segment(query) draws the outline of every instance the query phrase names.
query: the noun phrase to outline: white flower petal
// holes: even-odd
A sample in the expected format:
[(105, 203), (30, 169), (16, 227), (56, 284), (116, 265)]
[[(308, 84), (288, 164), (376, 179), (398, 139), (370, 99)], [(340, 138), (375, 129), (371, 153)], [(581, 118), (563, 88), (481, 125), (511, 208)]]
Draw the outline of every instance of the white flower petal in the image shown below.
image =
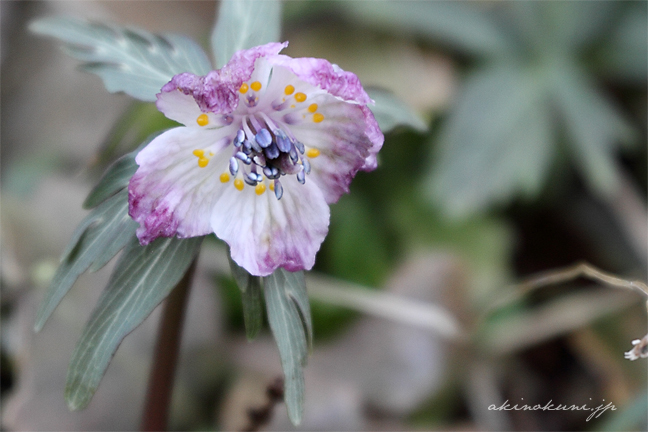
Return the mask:
[[(129, 184), (129, 212), (132, 218), (141, 224), (136, 233), (142, 244), (147, 244), (159, 236), (168, 237), (176, 234), (180, 237), (189, 237), (210, 234), (210, 216), (215, 202), (226, 187), (218, 178), (227, 168), (229, 154), (222, 150), (229, 144), (234, 127), (211, 130), (180, 127), (168, 131), (159, 136), (137, 155), (136, 160), (139, 167)], [(206, 167), (201, 168), (198, 164), (199, 157), (193, 154), (194, 150), (203, 150), (210, 160)]]
[(329, 221), (329, 209), (318, 187), (310, 181), (303, 185), (297, 182), (294, 176), (284, 176), (281, 180), (284, 190), (283, 196), (279, 201), (269, 189), (261, 196), (256, 195), (254, 188), (246, 185), (243, 191), (239, 191), (232, 187), (226, 189), (216, 202), (211, 219), (212, 227), (215, 234), (229, 244), (233, 260), (253, 275), (264, 276), (271, 274), (279, 266), (291, 271), (308, 270), (314, 265), (315, 255), (327, 233)]

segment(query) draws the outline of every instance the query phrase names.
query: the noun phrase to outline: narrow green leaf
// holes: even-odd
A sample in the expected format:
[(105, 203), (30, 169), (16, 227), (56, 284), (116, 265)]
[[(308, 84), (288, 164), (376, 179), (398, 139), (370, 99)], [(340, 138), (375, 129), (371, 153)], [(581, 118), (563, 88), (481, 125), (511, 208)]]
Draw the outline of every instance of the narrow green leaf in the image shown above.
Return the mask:
[(228, 257), (232, 274), (241, 291), (242, 297), (243, 313), (246, 331), (246, 335), (249, 341), (254, 340), (258, 334), (262, 326), (263, 319), (262, 300), (263, 292), (261, 286), (261, 278), (259, 277), (250, 275), (245, 269), (239, 266), (232, 259), (228, 252)]
[(203, 237), (186, 239), (161, 238), (142, 248), (135, 237), (128, 246), (117, 264), (110, 281), (99, 300), (77, 344), (68, 369), (65, 397), (69, 408), (73, 410), (85, 407), (91, 400), (114, 354), (124, 337), (138, 326), (170, 292), (182, 277), (199, 251)]
[(281, 27), (281, 2), (273, 0), (260, 1), (252, 0), (223, 0), (219, 9), (218, 18), (211, 37), (211, 43), (217, 68), (225, 65), (236, 51), (272, 42), (279, 42)]
[(95, 207), (128, 185), (129, 180), (136, 171), (138, 167), (135, 161), (136, 152), (132, 152), (123, 156), (108, 167), (106, 171), (95, 187), (91, 191), (83, 203), (83, 207), (87, 209)]
[(154, 35), (142, 30), (125, 28), (68, 17), (46, 17), (32, 22), (28, 28), (35, 33), (56, 38), (66, 43), (66, 50), (69, 55), (84, 62), (83, 69), (99, 75), (110, 92), (124, 92), (135, 98), (146, 101), (154, 101), (162, 86), (168, 82), (174, 75), (184, 72), (190, 72), (200, 75), (206, 74), (211, 68), (209, 61), (201, 48), (188, 38), (176, 35)]
[(507, 201), (517, 194), (532, 195), (540, 189), (554, 152), (551, 118), (548, 105), (545, 99), (546, 85), (531, 72), (510, 63), (477, 71), (467, 81), (448, 120), (440, 134), (435, 160), (425, 185), (428, 194), (451, 216), (462, 217), (484, 210), (492, 204)]
[(128, 191), (124, 190), (105, 201), (92, 211), (80, 225), (80, 234), (73, 237), (55, 274), (37, 314), (35, 326), (35, 331), (40, 331), (51, 314), (72, 286), (78, 277), (87, 270), (95, 271), (103, 266), (124, 247), (129, 240), (134, 237), (137, 223), (132, 220), (128, 214)]
[(285, 401), (291, 422), (295, 425), (300, 425), (303, 411), (304, 385), (303, 367), (306, 363), (308, 351), (308, 341), (312, 336), (312, 328), (307, 295), (303, 272), (292, 273), (280, 268), (269, 276), (264, 278), (264, 287), (268, 320), (279, 349), (283, 369), (285, 377)]
[(377, 121), (382, 132), (384, 133), (388, 132), (397, 126), (409, 126), (420, 132), (424, 132), (428, 129), (426, 123), (418, 114), (392, 93), (386, 90), (377, 88), (367, 88), (367, 93), (375, 102), (375, 106), (369, 106)]
[(242, 297), (243, 313), (247, 339), (250, 341), (254, 340), (258, 335), (263, 323), (263, 305), (262, 298), (263, 292), (261, 286), (261, 282), (259, 277), (250, 277), (250, 283), (245, 291), (242, 291)]

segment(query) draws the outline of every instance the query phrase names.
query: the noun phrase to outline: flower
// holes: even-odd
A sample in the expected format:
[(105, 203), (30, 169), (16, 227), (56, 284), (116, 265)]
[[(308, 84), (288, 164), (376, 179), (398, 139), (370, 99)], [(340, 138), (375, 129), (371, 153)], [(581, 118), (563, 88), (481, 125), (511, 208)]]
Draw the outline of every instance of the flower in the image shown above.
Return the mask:
[(157, 107), (166, 116), (185, 125), (164, 132), (147, 145), (135, 158), (139, 167), (129, 183), (129, 215), (140, 224), (136, 234), (143, 246), (159, 237), (193, 237), (214, 233), (230, 246), (232, 259), (253, 275), (266, 276), (279, 267), (294, 271), (313, 268), (316, 253), (327, 234), (330, 214), (328, 206), (349, 190), (349, 185), (358, 170), (370, 171), (376, 168), (376, 155), (382, 145), (384, 138), (367, 104), (372, 102), (356, 76), (323, 59), (309, 58), (292, 58), (279, 53), (288, 43), (271, 43), (237, 52), (224, 67), (200, 77), (187, 72), (174, 76), (157, 95)]

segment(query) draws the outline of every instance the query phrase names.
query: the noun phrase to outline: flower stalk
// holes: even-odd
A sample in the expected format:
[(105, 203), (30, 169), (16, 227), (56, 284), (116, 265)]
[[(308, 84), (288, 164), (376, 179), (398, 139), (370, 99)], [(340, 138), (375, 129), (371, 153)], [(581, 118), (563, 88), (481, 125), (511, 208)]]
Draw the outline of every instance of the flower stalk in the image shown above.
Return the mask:
[(191, 285), (197, 262), (196, 258), (166, 300), (160, 322), (158, 334), (148, 386), (140, 431), (166, 431), (172, 394), (175, 374), (183, 324)]

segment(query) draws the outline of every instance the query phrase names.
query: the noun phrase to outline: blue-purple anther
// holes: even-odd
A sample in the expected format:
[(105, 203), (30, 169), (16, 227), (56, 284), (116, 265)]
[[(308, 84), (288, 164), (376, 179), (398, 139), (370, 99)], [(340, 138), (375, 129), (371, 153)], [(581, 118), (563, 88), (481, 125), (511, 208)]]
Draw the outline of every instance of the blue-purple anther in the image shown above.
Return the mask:
[[(240, 167), (239, 160), (247, 165), (251, 165), (250, 172), (243, 171), (243, 179), (247, 185), (255, 186), (263, 180), (264, 176), (270, 180), (274, 180), (275, 195), (279, 200), (283, 195), (283, 188), (278, 179), (288, 173), (293, 173), (301, 184), (305, 184), (305, 176), (311, 172), (311, 164), (307, 157), (303, 156), (305, 151), (304, 144), (288, 137), (284, 131), (275, 127), (269, 127), (265, 124), (261, 124), (256, 118), (252, 118), (248, 125), (247, 134), (243, 128), (239, 130), (233, 140), (235, 151), (229, 162), (229, 172), (236, 177)], [(257, 167), (261, 169), (263, 175), (257, 172)]]

